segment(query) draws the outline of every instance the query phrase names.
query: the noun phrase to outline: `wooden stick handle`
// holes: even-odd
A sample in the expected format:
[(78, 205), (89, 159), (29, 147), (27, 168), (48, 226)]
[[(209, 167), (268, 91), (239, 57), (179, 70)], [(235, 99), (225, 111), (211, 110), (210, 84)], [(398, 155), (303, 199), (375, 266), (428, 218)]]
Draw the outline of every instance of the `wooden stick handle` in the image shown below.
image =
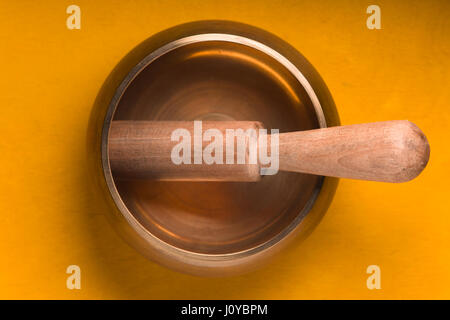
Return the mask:
[(430, 149), (427, 139), (420, 129), (414, 124), (408, 121), (397, 120), (399, 121), (391, 121), (360, 124), (297, 132), (279, 134), (280, 170), (300, 172), (328, 176), (365, 180), (388, 182), (406, 182), (416, 177), (425, 167), (429, 159)]
[[(202, 181), (256, 181), (260, 179), (261, 168), (267, 167), (259, 162), (251, 163), (252, 141), (247, 134), (248, 130), (253, 130), (258, 134), (262, 126), (260, 122), (244, 121), (203, 121), (199, 132), (192, 121), (113, 121), (109, 135), (109, 157), (111, 168), (116, 177), (124, 179), (142, 179)], [(403, 182), (411, 180), (423, 170), (428, 161), (430, 150), (427, 140), (418, 127), (409, 121), (388, 121), (278, 134), (278, 139), (267, 138), (269, 154), (272, 149), (271, 140), (278, 146), (279, 170), (345, 178), (390, 182)], [(226, 138), (228, 129), (236, 130), (231, 150), (224, 137), (221, 147), (221, 155), (216, 159), (223, 158), (223, 163), (206, 163), (202, 157), (205, 149), (210, 142), (203, 142), (206, 133), (210, 129)], [(182, 163), (175, 163), (172, 157), (175, 145), (181, 142), (179, 138), (174, 139), (173, 132), (178, 129), (184, 129), (189, 136), (189, 160)], [(227, 153), (232, 155), (233, 164), (226, 164)], [(238, 150), (245, 153), (241, 163), (237, 163), (239, 157)], [(207, 141), (215, 141), (216, 137), (212, 133)], [(241, 138), (241, 151), (237, 145)], [(194, 146), (195, 142), (200, 143), (200, 147)]]

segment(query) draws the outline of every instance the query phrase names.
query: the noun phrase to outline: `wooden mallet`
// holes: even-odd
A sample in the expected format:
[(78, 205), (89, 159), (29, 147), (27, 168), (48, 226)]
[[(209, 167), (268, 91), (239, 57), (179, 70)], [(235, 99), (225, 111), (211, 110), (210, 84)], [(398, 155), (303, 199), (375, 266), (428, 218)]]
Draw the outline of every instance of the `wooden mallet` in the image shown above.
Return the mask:
[[(416, 125), (408, 121), (397, 120), (335, 127), (303, 131), (283, 133), (278, 134), (279, 170), (343, 178), (389, 182), (404, 182), (415, 178), (425, 167), (429, 158), (430, 148), (426, 137)], [(244, 139), (244, 144), (246, 159), (245, 163), (223, 164), (194, 163), (195, 152), (200, 152), (193, 144), (200, 141), (204, 138), (194, 131), (194, 121), (113, 121), (109, 133), (109, 159), (112, 172), (118, 179), (144, 179), (194, 181), (258, 181), (261, 177), (261, 169), (265, 166), (259, 161), (250, 164), (249, 158), (252, 139), (242, 133), (252, 128), (258, 133), (262, 127), (261, 123), (254, 121), (202, 121), (202, 133), (210, 129), (217, 129), (225, 138), (227, 129), (243, 129), (234, 139)], [(189, 163), (176, 164), (171, 157), (174, 148), (180, 141), (173, 141), (172, 132), (181, 128), (188, 131), (192, 140), (191, 152)], [(224, 158), (227, 152), (238, 152), (238, 148), (228, 149), (224, 140), (223, 145)], [(269, 153), (271, 139), (267, 137)], [(210, 142), (203, 142), (202, 149)], [(231, 155), (236, 159), (239, 155)]]

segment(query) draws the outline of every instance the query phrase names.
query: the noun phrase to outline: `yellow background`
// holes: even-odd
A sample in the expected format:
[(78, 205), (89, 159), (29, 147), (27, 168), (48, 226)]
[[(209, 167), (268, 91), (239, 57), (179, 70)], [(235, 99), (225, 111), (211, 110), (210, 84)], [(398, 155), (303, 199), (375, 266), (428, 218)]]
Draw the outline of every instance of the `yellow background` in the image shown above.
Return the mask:
[[(0, 298), (120, 298), (198, 299), (205, 298), (255, 299), (408, 298), (450, 298), (450, 194), (449, 189), (450, 139), (450, 1), (444, 1), (199, 1), (11, 1), (1, 0), (0, 9)], [(126, 245), (115, 233), (100, 211), (100, 202), (89, 191), (85, 160), (85, 137), (90, 111), (97, 93), (106, 77), (119, 60), (136, 45), (156, 32), (181, 23), (203, 19), (226, 19), (247, 23), (270, 31), (293, 45), (308, 58), (322, 76), (332, 92), (343, 124), (348, 124), (397, 119), (407, 119), (416, 123), (427, 134), (431, 147), (431, 158), (427, 168), (416, 180), (405, 184), (393, 184), (341, 180), (336, 196), (323, 221), (306, 241), (289, 249), (270, 265), (248, 275), (223, 279), (205, 279), (176, 273), (148, 261)], [(72, 264), (80, 265), (82, 273), (82, 290), (66, 290), (66, 267)], [(366, 7), (374, 3), (381, 7), (382, 30), (367, 30), (366, 25)], [(67, 30), (66, 25), (66, 6), (77, 3), (81, 8), (81, 30)], [(366, 268), (373, 263), (381, 267), (381, 290), (368, 290)]]

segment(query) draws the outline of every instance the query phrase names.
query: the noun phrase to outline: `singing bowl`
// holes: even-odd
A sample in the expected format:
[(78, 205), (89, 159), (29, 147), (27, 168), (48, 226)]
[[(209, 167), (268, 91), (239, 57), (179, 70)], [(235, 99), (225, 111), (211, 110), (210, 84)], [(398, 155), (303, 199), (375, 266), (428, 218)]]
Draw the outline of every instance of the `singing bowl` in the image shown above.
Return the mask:
[(177, 26), (152, 36), (140, 44), (122, 59), (109, 76), (100, 91), (94, 105), (89, 126), (88, 142), (89, 165), (98, 197), (104, 199), (105, 211), (116, 229), (129, 244), (150, 259), (175, 270), (200, 276), (222, 276), (246, 272), (262, 265), (295, 239), (300, 240), (309, 234), (318, 223), (329, 206), (338, 183), (336, 178), (285, 172), (263, 177), (260, 182), (181, 182), (142, 180), (121, 181), (111, 171), (108, 156), (108, 131), (113, 120), (244, 120), (261, 121), (267, 129), (278, 129), (282, 132), (305, 130), (340, 125), (334, 102), (324, 82), (309, 62), (294, 48), (279, 38), (261, 29), (240, 23), (225, 21), (200, 21)]

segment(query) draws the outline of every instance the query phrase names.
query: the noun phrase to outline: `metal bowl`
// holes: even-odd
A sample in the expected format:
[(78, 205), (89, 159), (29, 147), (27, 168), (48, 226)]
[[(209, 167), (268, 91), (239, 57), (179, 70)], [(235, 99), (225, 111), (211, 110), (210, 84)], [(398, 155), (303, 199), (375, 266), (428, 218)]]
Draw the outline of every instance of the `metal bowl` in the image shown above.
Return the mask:
[(203, 21), (180, 25), (152, 36), (131, 51), (117, 66), (105, 82), (96, 100), (90, 121), (88, 143), (89, 161), (99, 196), (105, 198), (105, 210), (116, 228), (126, 241), (150, 259), (176, 270), (198, 275), (219, 276), (245, 272), (262, 264), (293, 239), (305, 237), (320, 220), (329, 205), (337, 185), (337, 179), (304, 174), (281, 172), (273, 176), (264, 176), (260, 182), (169, 182), (145, 180), (119, 181), (111, 171), (108, 158), (108, 133), (112, 120), (249, 120), (260, 121), (269, 129), (274, 128), (284, 132), (339, 125), (339, 121), (334, 103), (328, 90), (318, 74), (305, 58), (292, 47), (277, 37), (260, 29), (239, 23), (222, 21)]

